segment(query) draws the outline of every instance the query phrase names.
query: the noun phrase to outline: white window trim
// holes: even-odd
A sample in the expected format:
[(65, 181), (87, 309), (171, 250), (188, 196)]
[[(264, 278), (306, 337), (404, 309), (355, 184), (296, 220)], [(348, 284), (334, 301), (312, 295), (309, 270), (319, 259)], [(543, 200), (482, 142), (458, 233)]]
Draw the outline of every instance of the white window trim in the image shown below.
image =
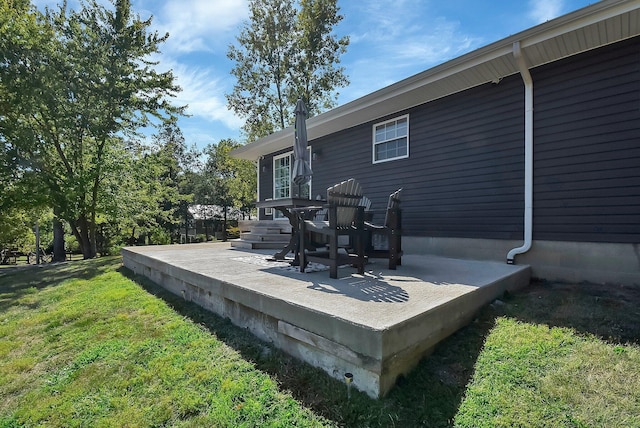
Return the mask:
[[(391, 119), (376, 123), (372, 127), (372, 163), (375, 164), (398, 160), (408, 158), (409, 156), (410, 140), (409, 142), (410, 128), (409, 114), (399, 116)], [(391, 158), (380, 160), (375, 160), (375, 151), (376, 145), (385, 142), (376, 143), (375, 139), (376, 135), (376, 127), (392, 122), (396, 122), (406, 117), (407, 129), (407, 134), (406, 138), (407, 150), (406, 155), (399, 156)]]
[[(272, 158), (272, 195), (275, 195), (275, 190), (276, 186), (275, 179), (275, 169), (277, 160), (286, 157), (290, 157), (289, 174), (291, 174), (291, 168), (293, 168), (293, 151), (288, 151), (290, 152), (283, 153)], [(275, 210), (271, 210), (271, 215), (273, 215), (275, 220), (286, 220), (286, 217), (275, 217)], [(312, 151), (311, 146), (308, 146), (309, 156), (309, 162), (311, 165), (312, 161), (311, 157)], [(312, 180), (308, 183), (310, 190), (310, 196), (312, 193)], [(291, 197), (291, 184), (289, 184), (289, 197)], [(265, 208), (265, 215), (269, 215), (267, 213)]]
[[(290, 151), (273, 157), (272, 160), (272, 174), (271, 172), (272, 178), (272, 196), (275, 200), (276, 180), (275, 173), (276, 165), (276, 161), (283, 158), (288, 157), (292, 157), (294, 151)], [(292, 165), (290, 160), (289, 170), (291, 171)], [(290, 193), (291, 195), (291, 189), (289, 189)]]

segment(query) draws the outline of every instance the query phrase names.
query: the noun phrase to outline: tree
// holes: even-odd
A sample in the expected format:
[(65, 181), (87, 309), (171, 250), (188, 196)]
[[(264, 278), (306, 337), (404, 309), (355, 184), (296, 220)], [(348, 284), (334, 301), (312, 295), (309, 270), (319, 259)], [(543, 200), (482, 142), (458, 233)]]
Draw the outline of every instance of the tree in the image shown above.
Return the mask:
[[(31, 136), (31, 132), (25, 124), (13, 122), (16, 118), (11, 113), (23, 96), (26, 105), (34, 90), (30, 85), (29, 68), (46, 66), (40, 51), (42, 46), (48, 44), (53, 34), (51, 30), (39, 22), (36, 15), (31, 12), (31, 3), (27, 0), (0, 0), (0, 189), (0, 210), (2, 217), (0, 228), (0, 241), (5, 244), (15, 245), (25, 252), (31, 247), (33, 239), (32, 228), (35, 222), (42, 219), (49, 214), (48, 206), (51, 199), (48, 193), (40, 190), (44, 184), (33, 168), (24, 163), (21, 148), (15, 144), (13, 138), (28, 140)], [(15, 92), (19, 94), (17, 98)]]
[(109, 227), (113, 237), (118, 237), (120, 241), (133, 245), (140, 242), (157, 243), (168, 243), (175, 242), (179, 236), (179, 224), (184, 217), (186, 207), (193, 199), (193, 190), (190, 184), (191, 172), (197, 168), (199, 152), (193, 148), (187, 148), (183, 135), (175, 123), (167, 123), (154, 135), (150, 144), (146, 141), (127, 140), (125, 154), (120, 157), (120, 172), (109, 177), (105, 181), (100, 199), (104, 208), (105, 222)]
[[(149, 58), (169, 36), (147, 31), (152, 21), (131, 16), (129, 0), (115, 0), (115, 10), (110, 10), (93, 0), (82, 1), (80, 11), (67, 11), (65, 2), (56, 12), (48, 10), (44, 15), (33, 9), (25, 10), (25, 2), (2, 1), (3, 8), (11, 10), (22, 24), (7, 24), (3, 18), (2, 43), (3, 60), (0, 66), (0, 131), (6, 151), (16, 153), (16, 163), (25, 175), (34, 174), (56, 215), (68, 223), (86, 259), (96, 256), (97, 226), (100, 214), (106, 209), (101, 198), (107, 182), (117, 180), (126, 154), (124, 135), (135, 135), (140, 127), (174, 120), (184, 110), (174, 106), (167, 100), (179, 90), (171, 72), (157, 73)], [(6, 25), (13, 26), (17, 33), (3, 31)]]
[(231, 72), (237, 80), (232, 92), (227, 95), (228, 106), (247, 121), (243, 128), (248, 139), (253, 140), (284, 128), (293, 122), (293, 111), (297, 98), (303, 98), (312, 116), (334, 106), (336, 97), (334, 89), (348, 85), (348, 80), (342, 67), (337, 67), (340, 55), (344, 53), (349, 42), (347, 37), (338, 38), (331, 32), (343, 17), (338, 14), (337, 0), (300, 0), (299, 13), (291, 0), (250, 0), (250, 21), (246, 23), (237, 37), (238, 46), (229, 46), (228, 57), (236, 63)]
[(204, 152), (207, 157), (203, 171), (202, 187), (214, 204), (222, 206), (224, 210), (223, 229), (226, 238), (226, 230), (227, 212), (229, 207), (238, 206), (248, 211), (255, 200), (256, 177), (254, 164), (249, 161), (230, 157), (229, 153), (234, 149), (241, 146), (237, 141), (226, 139), (221, 141), (216, 145), (208, 145)]
[(155, 137), (155, 144), (152, 151), (145, 159), (145, 164), (153, 169), (154, 174), (148, 174), (146, 181), (151, 181), (154, 192), (150, 196), (157, 198), (157, 207), (150, 212), (155, 213), (155, 223), (164, 230), (171, 240), (178, 237), (176, 230), (185, 215), (185, 209), (193, 198), (193, 190), (190, 185), (188, 172), (195, 170), (199, 162), (198, 160), (199, 152), (194, 148), (187, 148), (182, 132), (174, 123), (168, 123), (160, 129), (159, 133)]
[(296, 61), (294, 61), (291, 79), (292, 83), (288, 89), (288, 99), (293, 106), (298, 98), (303, 99), (310, 115), (335, 107), (335, 98), (332, 92), (335, 88), (346, 87), (349, 83), (342, 67), (336, 67), (340, 62), (340, 56), (345, 52), (349, 42), (348, 37), (337, 39), (332, 33), (333, 28), (342, 20), (336, 0), (300, 0), (301, 7), (296, 24)]

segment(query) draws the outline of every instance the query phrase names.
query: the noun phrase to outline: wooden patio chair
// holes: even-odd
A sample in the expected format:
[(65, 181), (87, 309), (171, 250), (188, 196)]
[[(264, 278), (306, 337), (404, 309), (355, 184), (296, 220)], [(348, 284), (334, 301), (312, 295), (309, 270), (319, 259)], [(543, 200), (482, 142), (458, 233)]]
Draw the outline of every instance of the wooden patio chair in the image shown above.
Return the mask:
[[(330, 278), (337, 278), (337, 270), (339, 266), (347, 264), (355, 266), (360, 274), (364, 273), (365, 258), (364, 251), (364, 207), (360, 204), (362, 197), (362, 190), (360, 185), (355, 179), (349, 179), (327, 189), (327, 220), (323, 221), (313, 220), (300, 220), (300, 271), (304, 272), (308, 262), (315, 262), (328, 265), (330, 269)], [(328, 243), (326, 249), (309, 250), (309, 239), (313, 235), (313, 242), (323, 241)], [(353, 246), (356, 253), (350, 253), (339, 248)], [(340, 237), (348, 237), (348, 243), (342, 241)]]
[(394, 271), (398, 265), (401, 265), (402, 250), (401, 239), (401, 217), (400, 200), (402, 188), (390, 194), (385, 215), (385, 220), (383, 225), (376, 225), (370, 222), (365, 222), (364, 227), (368, 236), (368, 244), (366, 250), (366, 256), (370, 258), (388, 258), (389, 263), (388, 268)]

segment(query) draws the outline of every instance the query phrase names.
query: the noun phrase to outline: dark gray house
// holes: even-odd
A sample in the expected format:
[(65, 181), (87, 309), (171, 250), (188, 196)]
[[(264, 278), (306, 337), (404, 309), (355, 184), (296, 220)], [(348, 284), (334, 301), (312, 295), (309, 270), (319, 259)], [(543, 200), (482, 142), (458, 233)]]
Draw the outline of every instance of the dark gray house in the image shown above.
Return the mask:
[[(382, 209), (390, 192), (403, 186), (403, 243), (405, 252), (494, 260), (531, 265), (533, 276), (547, 279), (640, 284), (640, 0), (604, 0), (464, 55), (308, 120), (307, 124), (314, 173), (309, 194), (322, 196), (330, 185), (351, 177), (358, 179), (374, 207)], [(293, 129), (286, 129), (235, 150), (235, 156), (257, 162), (259, 200), (289, 196), (288, 176), (291, 165)], [(273, 218), (260, 211), (259, 219)]]

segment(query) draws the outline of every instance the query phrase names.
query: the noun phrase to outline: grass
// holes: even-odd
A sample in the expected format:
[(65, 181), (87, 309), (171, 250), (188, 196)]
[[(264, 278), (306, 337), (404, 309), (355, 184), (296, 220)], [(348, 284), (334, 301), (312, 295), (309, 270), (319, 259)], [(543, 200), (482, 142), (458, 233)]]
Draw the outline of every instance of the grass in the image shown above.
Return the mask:
[(2, 278), (0, 336), (3, 344), (0, 352), (0, 426), (158, 426), (173, 425), (196, 426), (320, 426), (323, 419), (298, 404), (289, 394), (281, 392), (274, 380), (241, 357), (239, 353), (219, 340), (206, 329), (186, 319), (116, 270), (119, 264), (114, 258), (21, 271), (12, 278)]
[(640, 289), (590, 284), (537, 284), (509, 299), (502, 316), (496, 318), (495, 324), (490, 330), (475, 365), (475, 372), (455, 419), (456, 425), (468, 427), (482, 426), (503, 427), (520, 426), (537, 427), (555, 426), (564, 427), (640, 427), (640, 293)]
[(484, 309), (473, 323), (445, 341), (386, 397), (377, 401), (355, 391), (348, 401), (344, 384), (258, 340), (229, 322), (175, 296), (121, 267), (118, 257), (36, 267), (17, 267), (0, 270), (0, 427), (37, 426), (247, 426), (341, 426), (368, 427), (459, 426), (463, 427), (526, 426), (640, 426), (640, 289), (623, 287), (537, 283)]

